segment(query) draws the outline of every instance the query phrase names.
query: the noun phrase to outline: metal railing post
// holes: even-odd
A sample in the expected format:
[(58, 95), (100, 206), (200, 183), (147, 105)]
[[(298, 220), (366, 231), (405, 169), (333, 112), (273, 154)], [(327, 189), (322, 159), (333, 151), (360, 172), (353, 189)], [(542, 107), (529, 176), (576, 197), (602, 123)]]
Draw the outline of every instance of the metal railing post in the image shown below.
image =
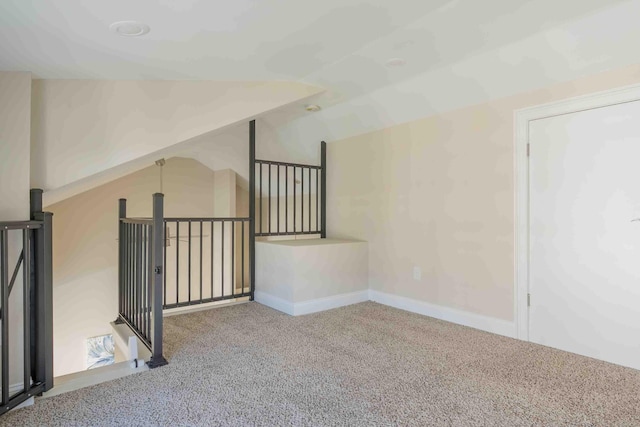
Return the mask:
[(31, 296), (33, 299), (31, 332), (31, 363), (32, 379), (34, 383), (41, 383), (45, 385), (43, 391), (49, 391), (53, 386), (53, 324), (52, 301), (52, 221), (53, 213), (43, 212), (43, 189), (30, 189), (30, 220), (42, 221), (42, 226), (34, 231), (34, 239), (31, 251), (32, 256), (25, 254), (24, 260), (31, 263), (31, 274), (33, 285)]
[(256, 206), (255, 199), (256, 195), (255, 194), (255, 147), (256, 137), (255, 120), (250, 121), (249, 159), (249, 219), (249, 239), (250, 287), (250, 300), (254, 301), (255, 285), (255, 228), (256, 214), (255, 210)]
[(30, 189), (30, 219), (35, 221), (35, 214), (42, 212), (43, 206), (43, 189)]
[(125, 271), (124, 267), (125, 263), (124, 246), (126, 243), (124, 237), (124, 226), (122, 219), (126, 219), (126, 210), (127, 200), (123, 198), (119, 199), (118, 212), (118, 315), (114, 323), (121, 324), (124, 322), (121, 316), (124, 314), (124, 279)]
[(6, 405), (9, 401), (9, 321), (9, 308), (8, 303), (9, 299), (8, 250), (8, 230), (0, 230), (0, 302), (2, 309), (2, 321), (0, 326), (1, 332), (1, 342), (0, 342), (2, 354), (1, 367), (1, 381), (0, 385), (1, 389), (1, 405)]
[(327, 233), (326, 210), (326, 181), (327, 171), (326, 148), (326, 142), (322, 140), (321, 145), (321, 168), (322, 172), (321, 177), (321, 238), (326, 238)]
[(150, 286), (151, 298), (152, 330), (151, 334), (152, 356), (148, 367), (153, 368), (165, 365), (168, 363), (163, 355), (163, 280), (165, 272), (163, 251), (165, 243), (164, 228), (163, 200), (164, 196), (162, 193), (154, 193), (153, 198), (152, 248), (152, 258), (153, 274), (149, 281), (148, 286)]
[(53, 214), (49, 212), (33, 212), (34, 220), (42, 221), (42, 226), (35, 231), (34, 253), (35, 257), (35, 323), (35, 348), (32, 353), (35, 357), (33, 381), (45, 384), (43, 392), (50, 390), (53, 386), (53, 326), (52, 303), (52, 220)]

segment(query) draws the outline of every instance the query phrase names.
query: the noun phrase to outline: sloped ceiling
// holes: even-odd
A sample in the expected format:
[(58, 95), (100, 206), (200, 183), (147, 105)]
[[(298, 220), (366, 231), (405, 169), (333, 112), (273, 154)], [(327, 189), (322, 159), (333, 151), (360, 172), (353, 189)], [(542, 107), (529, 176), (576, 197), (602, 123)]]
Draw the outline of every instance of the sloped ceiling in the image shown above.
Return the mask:
[[(635, 19), (639, 14), (638, 1), (592, 0), (560, 2), (556, 0), (488, 0), (483, 2), (456, 0), (329, 0), (313, 2), (294, 0), (182, 1), (152, 0), (93, 2), (35, 0), (30, 2), (9, 0), (0, 2), (0, 70), (31, 70), (35, 78), (54, 79), (258, 81), (288, 80), (324, 89), (322, 93), (285, 103), (276, 111), (251, 113), (262, 118), (262, 125), (278, 143), (268, 145), (293, 161), (315, 162), (319, 139), (333, 140), (419, 117), (640, 61), (637, 42), (640, 38)], [(229, 162), (241, 162), (220, 151), (225, 144), (211, 141), (232, 141), (237, 130), (227, 132), (221, 126), (196, 129), (187, 137), (142, 153), (91, 169), (91, 162), (53, 172), (55, 167), (44, 168), (52, 189), (85, 188), (93, 176), (108, 179), (110, 172), (174, 153), (202, 158), (209, 156), (216, 165), (226, 156)], [(123, 38), (108, 31), (111, 22), (132, 19), (150, 24), (151, 32), (142, 38)], [(324, 111), (311, 116), (303, 110), (305, 103), (319, 103)], [(407, 64), (401, 67), (387, 67), (389, 58), (402, 58)]]

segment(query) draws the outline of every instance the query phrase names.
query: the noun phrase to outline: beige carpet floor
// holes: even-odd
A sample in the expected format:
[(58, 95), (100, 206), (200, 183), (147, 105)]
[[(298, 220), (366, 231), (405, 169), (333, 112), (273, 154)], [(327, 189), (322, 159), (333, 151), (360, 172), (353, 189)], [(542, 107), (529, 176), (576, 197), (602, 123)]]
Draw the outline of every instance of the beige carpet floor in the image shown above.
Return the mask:
[(158, 369), (37, 402), (34, 406), (16, 411), (0, 418), (0, 425), (27, 426), (414, 426), (640, 426), (640, 372), (533, 344), (522, 342), (402, 311), (369, 302), (302, 317), (290, 317), (256, 303), (251, 303), (167, 318), (165, 324), (166, 354), (171, 364)]

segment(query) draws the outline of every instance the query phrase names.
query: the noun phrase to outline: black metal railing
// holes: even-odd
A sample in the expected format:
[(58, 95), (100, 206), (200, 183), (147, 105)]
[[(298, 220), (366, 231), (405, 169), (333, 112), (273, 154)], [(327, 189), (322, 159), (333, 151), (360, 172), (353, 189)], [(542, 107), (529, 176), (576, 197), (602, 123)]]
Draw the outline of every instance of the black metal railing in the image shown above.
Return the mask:
[[(31, 193), (31, 221), (20, 221), (0, 222), (0, 344), (1, 348), (0, 389), (0, 414), (4, 413), (36, 395), (53, 388), (52, 274), (52, 213), (42, 212), (42, 190), (34, 189)], [(9, 333), (18, 329), (22, 328), (22, 336)]]
[(164, 308), (167, 309), (252, 296), (249, 247), (250, 235), (250, 218), (166, 218), (164, 222), (165, 226), (165, 245), (164, 250), (166, 273), (164, 277)]
[(284, 236), (318, 234), (323, 238), (326, 237), (326, 143), (322, 141), (321, 150), (321, 166), (253, 159), (254, 172), (250, 178), (254, 180), (251, 193), (255, 198), (255, 236)]
[(153, 196), (153, 218), (126, 218), (126, 199), (119, 199), (119, 290), (118, 295), (119, 315), (116, 323), (126, 323), (150, 351), (152, 355), (148, 365), (153, 368), (164, 365), (168, 362), (163, 356), (163, 311), (162, 307), (164, 274), (164, 240), (163, 195), (156, 192)]

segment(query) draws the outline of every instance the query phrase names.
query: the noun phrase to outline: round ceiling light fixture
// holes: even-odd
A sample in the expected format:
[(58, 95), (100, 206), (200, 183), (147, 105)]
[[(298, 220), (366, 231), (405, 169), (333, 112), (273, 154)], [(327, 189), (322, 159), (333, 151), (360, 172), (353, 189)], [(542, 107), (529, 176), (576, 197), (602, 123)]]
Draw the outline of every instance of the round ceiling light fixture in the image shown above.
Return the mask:
[(121, 36), (126, 37), (137, 37), (142, 36), (150, 32), (150, 27), (143, 23), (135, 21), (120, 21), (114, 23), (110, 25), (109, 29), (113, 32)]
[(400, 67), (406, 65), (406, 60), (405, 60), (401, 58), (392, 58), (386, 61), (386, 66), (391, 67)]
[(321, 107), (317, 105), (313, 104), (309, 105), (307, 105), (305, 106), (305, 110), (309, 112), (317, 112), (321, 110)]

